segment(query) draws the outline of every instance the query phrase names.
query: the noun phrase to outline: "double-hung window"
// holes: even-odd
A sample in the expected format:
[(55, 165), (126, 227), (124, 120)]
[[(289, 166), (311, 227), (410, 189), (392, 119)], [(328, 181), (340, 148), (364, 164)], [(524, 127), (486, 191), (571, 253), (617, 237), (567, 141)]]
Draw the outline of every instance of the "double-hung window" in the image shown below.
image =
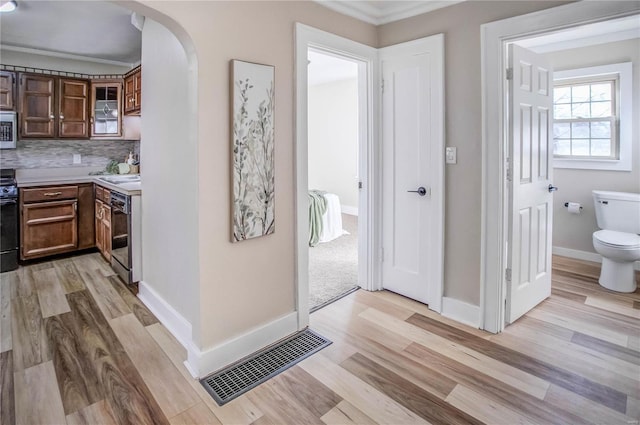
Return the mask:
[(578, 168), (620, 170), (630, 170), (631, 162), (630, 139), (631, 103), (630, 105), (631, 88), (630, 64), (616, 64), (604, 66), (579, 69), (554, 73), (553, 113), (554, 117), (553, 131), (554, 141), (553, 151), (554, 155), (554, 166), (560, 168)]

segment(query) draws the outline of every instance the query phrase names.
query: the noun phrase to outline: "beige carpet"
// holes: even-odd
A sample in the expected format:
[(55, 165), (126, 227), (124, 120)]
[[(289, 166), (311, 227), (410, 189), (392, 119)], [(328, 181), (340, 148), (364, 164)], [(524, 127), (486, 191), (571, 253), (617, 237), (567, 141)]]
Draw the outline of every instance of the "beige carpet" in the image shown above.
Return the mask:
[(310, 309), (321, 305), (332, 299), (340, 296), (358, 286), (358, 253), (357, 216), (342, 214), (343, 229), (349, 232), (349, 235), (344, 235), (328, 243), (321, 243), (314, 247), (309, 247), (309, 303)]

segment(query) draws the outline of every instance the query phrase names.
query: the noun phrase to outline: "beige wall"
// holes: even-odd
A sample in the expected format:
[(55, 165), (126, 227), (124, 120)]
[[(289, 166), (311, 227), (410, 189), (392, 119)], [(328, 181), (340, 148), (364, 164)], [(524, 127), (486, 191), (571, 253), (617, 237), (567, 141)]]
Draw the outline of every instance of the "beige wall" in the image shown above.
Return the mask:
[[(191, 39), (198, 63), (198, 162), (187, 165), (198, 169), (198, 216), (201, 334), (194, 337), (202, 350), (222, 343), (294, 311), (294, 258), (294, 28), (295, 22), (300, 22), (370, 45), (375, 45), (377, 40), (375, 27), (338, 14), (311, 2), (187, 2), (160, 1), (142, 3), (156, 10), (154, 19), (176, 32), (182, 41)], [(232, 58), (273, 65), (276, 69), (276, 148), (276, 226), (274, 235), (237, 243), (230, 243), (230, 203), (229, 62)], [(171, 17), (166, 20), (157, 11)]]
[(480, 28), (482, 24), (556, 6), (568, 2), (540, 1), (468, 1), (422, 15), (391, 23), (378, 27), (379, 46), (383, 47), (443, 32), (445, 39), (445, 145), (457, 147), (457, 165), (447, 165), (445, 175), (446, 194), (445, 215), (445, 248), (444, 295), (479, 306), (480, 298), (481, 176), (481, 133), (482, 129)]
[(310, 86), (308, 92), (308, 155), (309, 159), (308, 178), (309, 189), (317, 189), (335, 193), (340, 199), (341, 205), (358, 208), (358, 163), (358, 80), (355, 78)]
[[(597, 228), (591, 190), (606, 190), (632, 192), (640, 193), (640, 39), (634, 39), (588, 47), (555, 52), (545, 54), (550, 61), (555, 71), (626, 62), (632, 62), (633, 71), (632, 118), (632, 171), (614, 171), (567, 169), (554, 168), (554, 184), (560, 188), (554, 197), (553, 246), (582, 251), (595, 252), (592, 242), (592, 234)], [(564, 206), (564, 202), (580, 202), (583, 206), (583, 212), (579, 215), (569, 214)]]

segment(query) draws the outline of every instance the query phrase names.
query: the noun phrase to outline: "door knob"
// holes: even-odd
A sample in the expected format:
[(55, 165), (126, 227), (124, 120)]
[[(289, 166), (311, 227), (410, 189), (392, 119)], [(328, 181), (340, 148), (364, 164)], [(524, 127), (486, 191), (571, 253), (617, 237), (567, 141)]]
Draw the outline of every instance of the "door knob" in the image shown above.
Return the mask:
[(420, 187), (416, 190), (410, 190), (406, 192), (417, 193), (421, 196), (425, 196), (427, 192), (427, 191), (424, 187)]
[(551, 184), (549, 184), (548, 189), (549, 192), (553, 192), (558, 190), (558, 187), (556, 187)]

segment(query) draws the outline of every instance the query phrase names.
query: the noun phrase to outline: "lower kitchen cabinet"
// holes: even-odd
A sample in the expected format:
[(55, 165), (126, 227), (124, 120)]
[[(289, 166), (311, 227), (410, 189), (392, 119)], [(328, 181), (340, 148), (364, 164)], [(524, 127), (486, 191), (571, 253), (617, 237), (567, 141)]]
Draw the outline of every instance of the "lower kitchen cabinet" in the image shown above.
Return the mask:
[(77, 216), (77, 199), (31, 203), (22, 205), (21, 210), (22, 215), (21, 238), (21, 259), (27, 259), (36, 258), (54, 254), (62, 253), (76, 250), (78, 245)]
[(22, 260), (27, 260), (89, 248), (95, 246), (94, 229), (93, 183), (86, 184), (20, 188), (21, 233), (21, 243), (20, 256)]
[(95, 244), (103, 256), (107, 261), (111, 261), (111, 244), (112, 240), (111, 221), (111, 209), (109, 201), (110, 194), (109, 190), (96, 185), (95, 188)]
[(93, 183), (78, 184), (78, 212), (78, 249), (85, 249), (95, 247), (94, 216), (94, 202)]

